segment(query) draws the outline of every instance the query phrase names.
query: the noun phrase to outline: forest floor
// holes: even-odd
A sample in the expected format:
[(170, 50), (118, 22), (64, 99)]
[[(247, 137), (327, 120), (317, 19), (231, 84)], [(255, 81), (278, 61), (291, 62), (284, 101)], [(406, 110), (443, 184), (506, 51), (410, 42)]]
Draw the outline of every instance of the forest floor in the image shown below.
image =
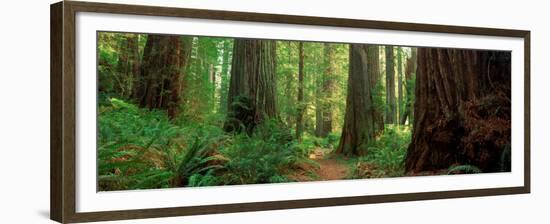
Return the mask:
[(317, 148), (309, 155), (309, 159), (313, 160), (319, 166), (314, 168), (307, 165), (297, 172), (289, 176), (293, 179), (300, 181), (311, 181), (316, 180), (320, 181), (329, 180), (341, 180), (345, 179), (349, 176), (351, 172), (349, 166), (346, 161), (340, 158), (335, 157), (334, 155), (329, 153), (330, 149)]

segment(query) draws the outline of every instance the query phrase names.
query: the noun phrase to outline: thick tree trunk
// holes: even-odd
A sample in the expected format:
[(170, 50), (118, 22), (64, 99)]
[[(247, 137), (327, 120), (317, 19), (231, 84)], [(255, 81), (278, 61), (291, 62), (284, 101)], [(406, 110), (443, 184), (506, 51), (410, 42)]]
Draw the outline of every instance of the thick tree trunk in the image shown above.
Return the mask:
[(166, 109), (168, 114), (171, 119), (175, 118), (178, 113), (181, 99), (180, 94), (180, 87), (182, 79), (182, 71), (187, 62), (185, 57), (186, 53), (181, 52), (186, 48), (182, 47), (182, 42), (180, 37), (174, 36), (149, 35), (145, 48), (138, 86), (136, 96), (140, 106), (152, 109)]
[(394, 57), (393, 46), (385, 46), (386, 66), (386, 123), (391, 124), (396, 123), (396, 119), (395, 84), (395, 78)]
[[(247, 131), (249, 134), (255, 126), (268, 119), (277, 118), (275, 73), (276, 63), (276, 42), (269, 40), (259, 40), (235, 39), (234, 44), (230, 85), (228, 99), (228, 119), (225, 125), (226, 131)], [(243, 126), (246, 130), (241, 130)]]
[(371, 88), (371, 78), (368, 74), (367, 45), (353, 44), (350, 47), (349, 66), (348, 93), (346, 103), (346, 110), (344, 124), (339, 144), (336, 150), (336, 153), (347, 155), (365, 155), (367, 152), (368, 144), (374, 139), (375, 127), (373, 116), (374, 111)]
[(452, 165), (473, 165), (485, 172), (507, 170), (501, 167), (510, 167), (505, 155), (509, 153), (511, 137), (511, 56), (510, 52), (471, 50), (420, 48), (418, 52), (418, 65), (416, 79), (416, 87), (415, 116), (412, 141), (408, 149), (406, 160), (406, 172), (413, 172), (430, 171), (447, 168)]
[(299, 42), (299, 63), (298, 86), (298, 90), (297, 103), (298, 103), (296, 123), (296, 137), (299, 142), (301, 143), (304, 126), (303, 117), (305, 109), (304, 100), (304, 55), (303, 42)]
[[(380, 52), (380, 47), (376, 45), (368, 45), (367, 50), (367, 71), (371, 81), (370, 86), (371, 90), (375, 90), (381, 77), (380, 70), (380, 61), (379, 57), (380, 55), (379, 50)], [(383, 131), (384, 127), (383, 110), (380, 108), (374, 107), (373, 117), (375, 125), (376, 132), (379, 132)], [(374, 92), (372, 92), (373, 99), (375, 97)]]

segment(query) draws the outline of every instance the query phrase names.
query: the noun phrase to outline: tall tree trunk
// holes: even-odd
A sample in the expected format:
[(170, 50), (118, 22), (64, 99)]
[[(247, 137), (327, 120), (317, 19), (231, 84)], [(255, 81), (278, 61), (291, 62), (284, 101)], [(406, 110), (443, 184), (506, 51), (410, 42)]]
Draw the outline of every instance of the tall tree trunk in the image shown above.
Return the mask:
[(416, 82), (415, 116), (412, 141), (408, 149), (406, 160), (406, 172), (416, 172), (443, 169), (455, 164), (476, 166), (485, 172), (499, 171), (504, 167), (509, 167), (509, 162), (505, 156), (510, 151), (511, 131), (511, 52), (496, 51), (419, 48), (418, 53), (418, 64)]
[(394, 57), (393, 46), (386, 46), (385, 50), (386, 60), (386, 123), (391, 124), (396, 123), (396, 113), (395, 90), (395, 78)]
[[(417, 71), (418, 63), (417, 58), (417, 54), (418, 48), (412, 48), (411, 51), (412, 71), (412, 79), (415, 79), (410, 83), (415, 84), (415, 82)], [(410, 114), (410, 118), (411, 124), (414, 123), (414, 113), (415, 115), (414, 108), (414, 102), (415, 96), (414, 98), (415, 91), (414, 93), (415, 87), (415, 85), (410, 87), (412, 88), (410, 89), (411, 93), (411, 97)]]
[(327, 43), (324, 43), (324, 65), (326, 66), (322, 77), (322, 88), (320, 92), (320, 100), (319, 98), (320, 106), (319, 110), (320, 116), (317, 118), (321, 119), (316, 123), (319, 125), (318, 130), (317, 136), (321, 137), (325, 137), (332, 131), (333, 127), (333, 106), (335, 103), (333, 97), (333, 93), (336, 92), (337, 84), (335, 80), (336, 78), (336, 63), (335, 59), (336, 49), (336, 45)]
[[(283, 96), (286, 100), (286, 107), (290, 107), (291, 105), (295, 105), (296, 103), (294, 100), (293, 92), (294, 74), (291, 73), (293, 72), (288, 72), (286, 75), (284, 82), (285, 91)], [(286, 113), (285, 114), (285, 119), (287, 127), (291, 127), (295, 126), (295, 118), (293, 113), (292, 112), (288, 112)], [(286, 62), (289, 65), (293, 64), (292, 59), (292, 41), (288, 41), (286, 47), (288, 50), (287, 49)]]
[(171, 119), (175, 118), (178, 113), (180, 104), (180, 87), (182, 79), (182, 71), (187, 62), (184, 56), (182, 43), (180, 37), (175, 36), (149, 35), (145, 48), (143, 59), (143, 63), (141, 67), (139, 85), (137, 89), (137, 100), (142, 107), (153, 109), (166, 109), (168, 114)]
[(225, 125), (226, 131), (245, 131), (240, 128), (244, 127), (249, 134), (255, 126), (268, 119), (277, 118), (275, 73), (276, 65), (276, 42), (269, 40), (259, 40), (235, 39), (234, 44), (230, 85), (228, 99), (228, 119)]
[(187, 37), (181, 37), (181, 57), (183, 61), (184, 66), (181, 70), (181, 73), (182, 77), (180, 80), (179, 91), (181, 106), (180, 104), (180, 109), (185, 110), (187, 109), (186, 105), (188, 101), (189, 96), (186, 96), (186, 91), (183, 91), (188, 88), (189, 84), (188, 82), (189, 78), (188, 74), (190, 73), (191, 61), (191, 56), (193, 52), (193, 37), (189, 37), (185, 36)]
[[(379, 55), (380, 57), (379, 48), (381, 48), (377, 45), (368, 45), (367, 50), (367, 71), (370, 78), (370, 87), (372, 91), (372, 98), (376, 97), (374, 91), (379, 82), (381, 77), (380, 70), (380, 62)], [(375, 132), (379, 132), (383, 131), (384, 127), (383, 110), (382, 108), (374, 107), (373, 110), (373, 117), (375, 125)]]
[(304, 128), (303, 117), (305, 109), (304, 96), (304, 53), (303, 42), (299, 42), (299, 64), (298, 85), (297, 107), (296, 130), (296, 138), (297, 138), (300, 143), (302, 139), (303, 130)]
[(139, 40), (141, 35), (139, 34), (132, 34), (128, 39), (128, 49), (130, 53), (129, 55), (129, 59), (131, 62), (131, 80), (130, 91), (128, 94), (130, 97), (135, 95), (135, 88), (137, 84), (137, 80), (140, 75), (140, 59), (141, 59), (139, 51)]
[(208, 71), (209, 75), (209, 79), (211, 87), (211, 91), (210, 96), (212, 101), (210, 109), (215, 111), (216, 101), (216, 74), (214, 64), (209, 64), (209, 69)]
[(211, 85), (213, 85), (214, 86), (216, 82), (215, 71), (214, 64), (209, 64), (209, 78)]
[(366, 155), (368, 144), (374, 139), (375, 127), (373, 116), (374, 112), (374, 107), (372, 102), (371, 82), (371, 78), (368, 74), (367, 46), (360, 44), (351, 44), (349, 52), (350, 52), (349, 60), (350, 60), (349, 66), (348, 91), (346, 103), (346, 110), (344, 124), (339, 144), (336, 150), (336, 153), (348, 155)]
[(323, 124), (324, 124), (323, 120), (322, 105), (323, 107), (322, 101), (323, 95), (322, 91), (323, 77), (322, 75), (316, 75), (315, 84), (315, 134), (317, 137), (321, 137), (324, 129)]
[(220, 112), (224, 115), (227, 111), (227, 102), (229, 83), (229, 74), (230, 68), (229, 64), (231, 48), (230, 47), (231, 43), (229, 40), (225, 40), (223, 44), (222, 65), (222, 70), (220, 76), (221, 77), (220, 84)]
[(404, 104), (403, 99), (403, 78), (402, 59), (402, 49), (401, 47), (397, 47), (397, 66), (398, 74), (397, 72), (398, 82), (398, 98), (397, 102), (398, 110), (398, 115), (396, 119), (396, 123), (400, 119), (402, 118), (404, 110), (403, 108)]
[(414, 108), (414, 84), (413, 75), (416, 74), (416, 48), (411, 48), (411, 57), (406, 59), (405, 76), (406, 84), (405, 88), (406, 98), (405, 102), (403, 115), (400, 119), (400, 124), (405, 125), (407, 121), (408, 119), (410, 124), (412, 124)]
[(130, 58), (132, 55), (132, 49), (130, 45), (130, 41), (134, 38), (134, 34), (119, 34), (120, 36), (117, 46), (118, 56), (118, 60), (117, 64), (116, 71), (119, 74), (115, 76), (115, 83), (114, 90), (119, 96), (124, 97), (130, 96), (132, 91), (132, 68), (133, 62)]

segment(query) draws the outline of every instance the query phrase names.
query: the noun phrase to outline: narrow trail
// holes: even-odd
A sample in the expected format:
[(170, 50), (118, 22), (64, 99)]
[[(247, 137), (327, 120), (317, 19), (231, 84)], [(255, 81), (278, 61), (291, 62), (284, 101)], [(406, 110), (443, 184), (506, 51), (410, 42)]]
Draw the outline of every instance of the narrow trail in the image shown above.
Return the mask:
[(329, 156), (331, 155), (326, 155), (324, 150), (320, 149), (316, 149), (310, 156), (310, 158), (317, 162), (321, 166), (315, 172), (319, 178), (319, 180), (336, 180), (345, 179), (348, 175), (350, 171), (349, 170), (348, 166), (345, 162)]

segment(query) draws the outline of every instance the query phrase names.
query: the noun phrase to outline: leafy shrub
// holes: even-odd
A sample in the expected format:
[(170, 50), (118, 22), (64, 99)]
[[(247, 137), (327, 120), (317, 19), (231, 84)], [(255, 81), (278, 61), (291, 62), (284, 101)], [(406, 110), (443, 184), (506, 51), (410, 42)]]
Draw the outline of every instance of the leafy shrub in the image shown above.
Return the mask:
[(133, 105), (117, 99), (110, 99), (109, 102), (100, 107), (99, 126), (98, 169), (100, 190), (149, 189), (191, 185), (196, 186), (214, 185), (216, 181), (213, 175), (213, 171), (221, 167), (217, 163), (218, 157), (213, 156), (215, 147), (226, 139), (223, 130), (214, 126), (204, 125), (189, 125), (182, 128), (170, 123), (164, 112), (140, 109)]
[[(392, 177), (403, 176), (404, 172), (404, 161), (408, 146), (411, 140), (411, 131), (409, 126), (386, 125), (384, 133), (380, 136), (378, 140), (368, 146), (368, 152), (366, 156), (358, 158), (354, 165), (354, 170), (352, 171), (354, 178), (375, 177)], [(363, 169), (370, 169), (367, 171)]]
[(234, 138), (232, 143), (222, 150), (222, 154), (229, 159), (225, 165), (226, 172), (223, 177), (225, 184), (241, 184), (264, 183), (269, 183), (272, 177), (284, 172), (285, 168), (289, 167), (295, 160), (292, 152), (285, 147), (274, 142), (270, 142), (255, 138), (250, 137), (246, 135), (239, 135)]
[(292, 141), (289, 131), (273, 122), (268, 121), (261, 125), (257, 126), (252, 136), (245, 134), (235, 135), (230, 143), (221, 148), (220, 151), (227, 160), (224, 166), (224, 171), (222, 178), (225, 184), (242, 184), (267, 183), (288, 182), (289, 180), (284, 175), (303, 156), (297, 146), (296, 142)]
[(214, 173), (212, 169), (205, 174), (196, 173), (190, 176), (188, 181), (188, 185), (186, 186), (193, 187), (208, 186), (212, 186), (217, 185), (219, 181), (218, 177), (213, 174)]
[(332, 150), (333, 149), (338, 145), (341, 134), (342, 133), (330, 133), (325, 137), (319, 137), (312, 135), (308, 133), (304, 133), (304, 134), (301, 145), (305, 148), (314, 149), (318, 147), (319, 147)]
[[(189, 147), (183, 152), (180, 160), (176, 162), (178, 178), (183, 182), (182, 185), (185, 186), (189, 184), (192, 185), (205, 186), (204, 183), (215, 184), (216, 182), (212, 175), (213, 170), (223, 168), (216, 160), (219, 160), (219, 157), (214, 156), (214, 149), (213, 145), (220, 143), (225, 137), (218, 132), (217, 130), (198, 128), (196, 133), (194, 134), (192, 142), (190, 142)], [(208, 181), (203, 180), (205, 175), (208, 177)], [(200, 177), (201, 181), (196, 180)], [(189, 179), (193, 178), (193, 180)]]
[(324, 142), (324, 147), (327, 148), (333, 149), (339, 144), (340, 136), (341, 138), (341, 133), (336, 133), (332, 132), (328, 134), (326, 138), (324, 138), (323, 144)]

